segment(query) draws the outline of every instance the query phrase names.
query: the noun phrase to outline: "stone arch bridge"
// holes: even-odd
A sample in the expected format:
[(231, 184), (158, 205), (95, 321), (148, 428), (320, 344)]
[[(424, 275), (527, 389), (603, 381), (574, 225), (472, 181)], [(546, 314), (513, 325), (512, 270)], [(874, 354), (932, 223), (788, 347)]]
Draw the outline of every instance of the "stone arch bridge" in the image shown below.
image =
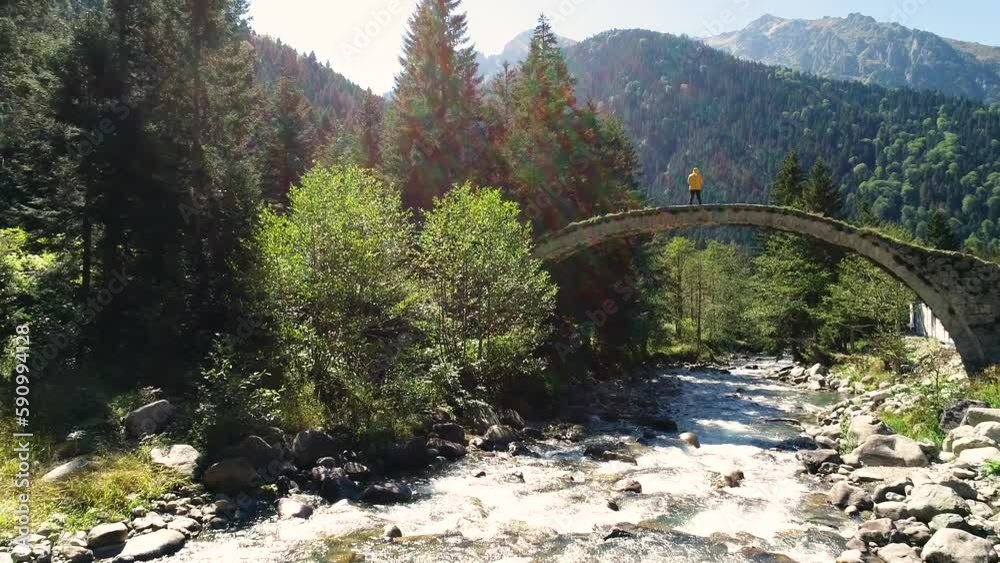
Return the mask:
[(973, 373), (991, 365), (1000, 364), (1000, 266), (965, 254), (930, 249), (894, 240), (871, 230), (858, 228), (839, 221), (790, 209), (758, 205), (706, 205), (653, 208), (608, 215), (573, 224), (538, 241), (533, 256), (548, 262), (557, 262), (585, 249), (610, 240), (687, 228), (725, 225), (748, 226), (803, 235), (859, 254), (869, 259), (914, 291), (931, 309), (951, 336), (968, 371)]

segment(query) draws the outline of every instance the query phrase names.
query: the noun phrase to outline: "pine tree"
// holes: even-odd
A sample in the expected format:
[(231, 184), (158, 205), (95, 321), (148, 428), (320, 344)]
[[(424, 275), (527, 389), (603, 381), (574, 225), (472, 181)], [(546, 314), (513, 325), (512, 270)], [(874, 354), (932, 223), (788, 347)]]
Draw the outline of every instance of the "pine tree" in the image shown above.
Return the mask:
[(958, 242), (953, 230), (949, 224), (946, 215), (939, 209), (935, 209), (930, 215), (926, 229), (925, 240), (926, 244), (937, 249), (953, 251), (958, 250)]
[(460, 0), (421, 0), (409, 22), (409, 30), (404, 42), (403, 68), (396, 80), (396, 95), (393, 119), (387, 122), (393, 126), (386, 133), (386, 166), (390, 176), (402, 185), (404, 206), (428, 210), (434, 197), (442, 195), (454, 184), (478, 179), (485, 147), (483, 135), (477, 131), (481, 109), (479, 89), (480, 82), (474, 49), (468, 42), (466, 16), (458, 12)]
[(315, 132), (312, 125), (311, 111), (300, 86), (285, 75), (279, 80), (275, 91), (271, 94), (263, 133), (266, 155), (264, 161), (264, 192), (268, 200), (274, 204), (281, 206), (287, 205), (288, 191), (291, 186), (297, 184), (299, 180), (311, 166), (316, 151), (315, 140)]
[(355, 116), (356, 152), (358, 162), (363, 168), (374, 169), (381, 165), (381, 133), (383, 117), (382, 106), (382, 100), (372, 92), (370, 87), (366, 93), (360, 109)]
[(797, 153), (793, 150), (788, 153), (780, 168), (771, 190), (770, 196), (771, 204), (779, 206), (798, 207), (801, 203), (804, 179)]
[(808, 211), (836, 219), (841, 217), (843, 208), (842, 196), (834, 183), (831, 170), (824, 160), (819, 159), (812, 168), (803, 190), (802, 206)]

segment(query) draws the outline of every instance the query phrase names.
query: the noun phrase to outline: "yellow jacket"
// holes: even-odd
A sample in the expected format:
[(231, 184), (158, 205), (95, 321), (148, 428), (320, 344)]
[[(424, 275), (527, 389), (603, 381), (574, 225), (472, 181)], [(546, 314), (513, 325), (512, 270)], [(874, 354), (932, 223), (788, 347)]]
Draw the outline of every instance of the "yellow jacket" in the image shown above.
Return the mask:
[(696, 192), (700, 192), (702, 188), (703, 182), (703, 178), (699, 169), (698, 168), (694, 168), (692, 173), (688, 177), (689, 191)]

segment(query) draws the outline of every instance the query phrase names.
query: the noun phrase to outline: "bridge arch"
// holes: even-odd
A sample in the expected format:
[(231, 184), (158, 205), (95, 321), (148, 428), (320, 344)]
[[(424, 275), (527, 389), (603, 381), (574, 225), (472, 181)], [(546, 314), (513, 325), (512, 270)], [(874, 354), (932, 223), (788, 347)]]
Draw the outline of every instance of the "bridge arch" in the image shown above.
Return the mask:
[(871, 230), (854, 227), (846, 223), (792, 209), (760, 205), (739, 204), (651, 208), (608, 215), (573, 224), (538, 241), (533, 256), (548, 262), (558, 262), (587, 248), (615, 239), (688, 228), (725, 225), (754, 227), (803, 235), (856, 253), (869, 259), (914, 291), (932, 310), (952, 337), (969, 374), (994, 364), (1000, 364), (1000, 266), (965, 254), (930, 249), (892, 239)]

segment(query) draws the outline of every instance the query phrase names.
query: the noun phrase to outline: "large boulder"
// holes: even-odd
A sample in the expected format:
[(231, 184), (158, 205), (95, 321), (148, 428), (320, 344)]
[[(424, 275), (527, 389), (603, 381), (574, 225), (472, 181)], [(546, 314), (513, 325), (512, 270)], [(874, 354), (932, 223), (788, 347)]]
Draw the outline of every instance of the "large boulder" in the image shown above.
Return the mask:
[(473, 428), (479, 433), (485, 433), (491, 426), (503, 424), (500, 415), (489, 405), (485, 403), (477, 402), (466, 405), (465, 412), (465, 416)]
[(919, 563), (921, 560), (912, 547), (903, 543), (893, 543), (883, 547), (878, 550), (878, 557), (887, 563)]
[(282, 457), (282, 450), (273, 447), (261, 437), (254, 435), (246, 436), (239, 444), (229, 447), (222, 455), (222, 457), (237, 458), (243, 458), (248, 460), (254, 467), (263, 468), (270, 466), (273, 462), (280, 461)]
[(942, 411), (939, 422), (939, 427), (945, 431), (949, 431), (961, 425), (969, 408), (983, 408), (988, 407), (986, 403), (981, 401), (968, 399), (960, 399), (953, 402)]
[(904, 518), (913, 517), (922, 522), (930, 522), (934, 516), (944, 513), (955, 513), (963, 516), (969, 514), (969, 509), (964, 499), (951, 488), (938, 484), (928, 483), (915, 486), (906, 502), (902, 514)]
[(990, 541), (983, 539), (964, 531), (953, 528), (946, 528), (936, 532), (922, 550), (922, 559), (928, 563), (985, 563), (997, 561), (997, 556)]
[(87, 548), (94, 549), (123, 543), (128, 539), (129, 530), (127, 526), (124, 522), (119, 522), (115, 523), (108, 523), (99, 525), (90, 530), (87, 535)]
[(979, 424), (974, 427), (974, 434), (988, 438), (996, 442), (1000, 443), (1000, 422), (991, 421), (987, 421)]
[(510, 426), (504, 425), (493, 425), (487, 429), (483, 437), (482, 448), (488, 450), (503, 450), (507, 448), (510, 443), (516, 440), (516, 433)]
[(360, 496), (360, 500), (372, 504), (391, 504), (404, 502), (408, 502), (412, 497), (412, 491), (407, 485), (399, 483), (388, 483), (371, 485), (364, 490)]
[(946, 452), (951, 452), (955, 442), (961, 439), (975, 436), (976, 432), (974, 427), (962, 425), (950, 430), (943, 440), (942, 446), (942, 450)]
[(202, 479), (206, 487), (210, 489), (227, 493), (237, 492), (253, 488), (262, 484), (262, 480), (253, 465), (244, 458), (236, 458), (221, 461), (210, 466), (205, 472)]
[(177, 552), (182, 548), (186, 540), (185, 534), (176, 530), (164, 529), (148, 534), (136, 536), (128, 540), (123, 550), (114, 558), (113, 563), (131, 563), (135, 561), (145, 561), (154, 559)]
[(887, 436), (883, 435), (871, 435), (852, 452), (864, 466), (922, 467), (927, 466), (928, 462), (927, 458), (919, 444), (911, 439), (898, 435)]
[(1000, 422), (1000, 409), (977, 407), (971, 407), (967, 409), (964, 419), (963, 419), (961, 425), (976, 426), (981, 423), (989, 421), (996, 422)]
[(855, 440), (855, 443), (862, 443), (869, 437), (873, 435), (891, 435), (892, 431), (877, 418), (871, 415), (859, 415), (851, 419), (848, 429), (848, 435)]
[(867, 510), (873, 508), (873, 502), (871, 496), (863, 489), (851, 485), (844, 480), (835, 484), (828, 494), (828, 502), (833, 505), (839, 508), (845, 508), (851, 506), (857, 507), (860, 510)]
[(132, 411), (125, 417), (124, 424), (127, 433), (133, 437), (137, 437), (147, 434), (155, 434), (164, 429), (176, 412), (176, 407), (166, 400), (160, 400), (140, 407)]
[(335, 438), (320, 430), (305, 430), (298, 433), (293, 440), (292, 449), (292, 454), (296, 464), (300, 467), (305, 468), (312, 465), (320, 458), (334, 456), (339, 452), (339, 445)]
[(1000, 450), (996, 447), (985, 447), (983, 448), (975, 448), (963, 450), (958, 457), (958, 463), (975, 466), (982, 465), (985, 461), (993, 459), (1000, 459)]
[(153, 447), (150, 451), (150, 456), (152, 463), (165, 466), (181, 474), (189, 477), (193, 475), (200, 455), (198, 451), (194, 447), (184, 444), (177, 444), (173, 445)]
[(466, 455), (466, 449), (462, 444), (448, 441), (440, 438), (429, 438), (426, 443), (426, 447), (430, 449), (434, 449), (438, 451), (440, 455), (450, 460), (458, 459)]
[(72, 476), (95, 466), (95, 464), (85, 457), (78, 457), (62, 464), (52, 469), (42, 476), (43, 481), (57, 482), (65, 480)]
[(464, 430), (459, 424), (453, 423), (439, 423), (432, 426), (433, 433), (438, 437), (446, 441), (464, 445), (466, 443)]
[(988, 437), (975, 434), (958, 438), (951, 443), (951, 452), (959, 456), (963, 451), (967, 450), (983, 448), (996, 448), (998, 443)]
[(817, 450), (802, 450), (797, 452), (796, 457), (805, 467), (811, 473), (816, 473), (825, 463), (842, 464), (842, 459), (838, 452), (830, 449), (821, 449)]
[(866, 543), (874, 543), (879, 546), (884, 546), (890, 543), (895, 527), (892, 520), (888, 518), (880, 518), (867, 521), (860, 526), (855, 536)]

